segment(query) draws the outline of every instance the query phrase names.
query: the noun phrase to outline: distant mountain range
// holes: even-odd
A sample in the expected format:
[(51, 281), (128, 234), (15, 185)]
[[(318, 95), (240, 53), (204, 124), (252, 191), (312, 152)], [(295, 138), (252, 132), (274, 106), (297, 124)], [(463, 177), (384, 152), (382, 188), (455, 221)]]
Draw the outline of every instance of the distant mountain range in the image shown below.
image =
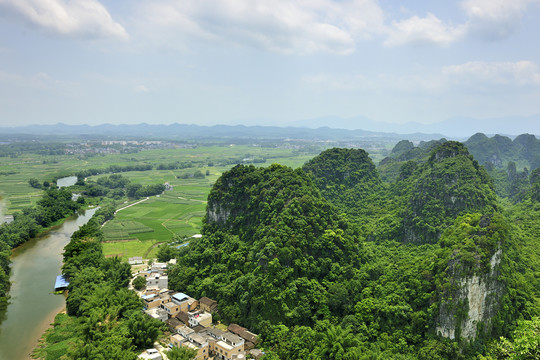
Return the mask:
[(540, 135), (540, 114), (536, 114), (531, 116), (519, 116), (483, 119), (477, 119), (465, 117), (458, 117), (449, 119), (441, 122), (429, 124), (424, 124), (413, 122), (402, 124), (375, 121), (365, 117), (360, 116), (351, 118), (331, 117), (324, 117), (312, 119), (301, 120), (290, 123), (290, 125), (303, 127), (316, 128), (330, 124), (332, 128), (351, 129), (361, 129), (367, 131), (389, 132), (403, 134), (417, 133), (434, 134), (438, 133), (443, 134), (448, 138), (465, 139), (479, 132), (492, 135), (498, 134), (515, 136), (526, 133), (536, 135)]
[(316, 129), (305, 127), (250, 126), (238, 125), (234, 126), (226, 125), (205, 126), (180, 124), (156, 125), (143, 123), (135, 125), (119, 125), (105, 124), (93, 126), (85, 125), (71, 125), (59, 123), (52, 125), (34, 125), (19, 127), (8, 127), (0, 128), (0, 135), (20, 134), (62, 136), (79, 136), (134, 137), (179, 139), (242, 138), (288, 139), (332, 140), (389, 139), (393, 140), (405, 138), (411, 140), (424, 141), (442, 138), (443, 134), (426, 134), (422, 133), (400, 134), (393, 132), (383, 132), (341, 129), (325, 127), (321, 127)]
[(120, 136), (174, 138), (248, 138), (246, 137), (337, 140), (374, 138), (389, 139), (408, 139), (414, 141), (438, 139), (442, 137), (460, 140), (464, 140), (476, 133), (508, 135), (512, 137), (526, 133), (535, 135), (540, 133), (540, 114), (525, 117), (521, 116), (486, 119), (477, 119), (462, 117), (449, 119), (438, 123), (424, 124), (413, 122), (402, 124), (375, 121), (362, 116), (350, 118), (334, 117), (324, 117), (290, 122), (283, 126), (268, 126), (222, 125), (206, 126), (181, 124), (159, 125), (142, 123), (134, 125), (122, 125), (104, 124), (92, 126), (88, 125), (71, 125), (59, 123), (52, 125), (33, 125), (18, 127), (6, 127), (0, 128), (0, 134), (66, 135), (94, 135), (114, 137)]

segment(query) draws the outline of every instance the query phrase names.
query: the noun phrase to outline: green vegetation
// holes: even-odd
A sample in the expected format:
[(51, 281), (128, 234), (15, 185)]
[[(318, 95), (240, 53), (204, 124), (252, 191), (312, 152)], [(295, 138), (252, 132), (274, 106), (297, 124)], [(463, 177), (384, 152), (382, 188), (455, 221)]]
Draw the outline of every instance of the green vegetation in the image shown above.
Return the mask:
[(142, 290), (146, 285), (146, 280), (145, 278), (141, 276), (137, 276), (133, 281), (133, 287), (138, 290)]
[[(42, 358), (131, 358), (160, 334), (159, 325), (142, 316), (140, 301), (125, 289), (130, 276), (127, 264), (119, 259), (137, 255), (165, 261), (176, 256), (178, 263), (169, 272), (169, 287), (196, 297), (207, 296), (218, 301), (223, 322), (236, 322), (261, 334), (266, 359), (501, 359), (536, 358), (540, 306), (540, 174), (540, 170), (526, 171), (523, 152), (536, 146), (528, 136), (512, 141), (496, 138), (498, 146), (521, 144), (521, 152), (507, 153), (503, 165), (488, 164), (486, 171), (461, 143), (438, 140), (414, 145), (406, 141), (400, 142), (376, 168), (372, 158), (363, 150), (303, 146), (303, 150), (259, 146), (213, 146), (185, 149), (150, 150), (99, 156), (81, 156), (83, 162), (69, 170), (70, 158), (52, 150), (53, 155), (29, 155), (23, 151), (8, 156), (47, 159), (51, 164), (31, 163), (46, 176), (36, 175), (13, 163), (0, 176), (8, 181), (0, 189), (6, 194), (10, 213), (19, 204), (36, 204), (47, 181), (53, 183), (57, 176), (84, 171), (73, 191), (87, 194), (84, 201), (103, 205), (91, 222), (80, 229), (66, 248), (63, 272), (72, 278), (67, 306), (69, 316), (59, 315), (42, 348), (37, 351)], [(474, 289), (483, 296), (482, 315), (473, 319), (468, 295)], [(168, 182), (173, 187), (157, 197), (137, 191)], [(33, 189), (27, 181), (34, 177), (39, 188)], [(200, 231), (204, 237), (185, 240)], [(192, 354), (177, 354), (178, 358), (189, 358)], [(0, 157), (1, 164), (14, 158)], [(64, 165), (51, 158), (66, 159)], [(247, 163), (263, 164), (259, 168)]]
[[(261, 165), (267, 165), (277, 162), (293, 166), (300, 166), (327, 146), (326, 143), (318, 145), (300, 143), (294, 145), (276, 141), (269, 143), (263, 140), (235, 141), (241, 145), (233, 145), (235, 140), (224, 143), (208, 142), (170, 143), (171, 148), (163, 149), (139, 149), (135, 152), (122, 153), (122, 146), (101, 146), (101, 142), (92, 143), (87, 146), (72, 143), (26, 142), (18, 142), (7, 145), (0, 145), (0, 155), (4, 149), (8, 156), (0, 156), (0, 196), (7, 199), (7, 214), (13, 214), (25, 206), (34, 204), (41, 196), (42, 190), (32, 188), (27, 181), (33, 177), (41, 184), (45, 181), (54, 182), (59, 178), (93, 170), (89, 173), (119, 171), (133, 182), (143, 185), (171, 183), (174, 187), (192, 183), (193, 178), (181, 179), (184, 174), (193, 174), (198, 170), (205, 175), (207, 170), (211, 174), (207, 178), (210, 185), (216, 180), (220, 173), (239, 163), (249, 163), (256, 159), (266, 159)], [(72, 147), (79, 147), (83, 150), (101, 147), (105, 149), (103, 153), (74, 153)], [(176, 169), (169, 169), (168, 164), (178, 164)], [(143, 166), (145, 171), (136, 170), (136, 166)], [(201, 200), (205, 200), (209, 186)]]
[[(225, 173), (216, 182), (209, 196), (202, 238), (176, 250), (178, 265), (170, 270), (169, 285), (173, 288), (197, 296), (207, 296), (219, 301), (221, 317), (226, 321), (237, 322), (260, 332), (270, 359), (352, 359), (385, 358), (421, 359), (442, 358), (450, 359), (471, 358), (485, 354), (487, 344), (498, 336), (510, 336), (520, 318), (530, 319), (540, 313), (537, 270), (528, 269), (520, 255), (527, 250), (531, 263), (537, 266), (539, 257), (536, 228), (530, 226), (532, 219), (524, 220), (523, 227), (511, 217), (530, 211), (531, 201), (526, 200), (506, 214), (497, 200), (490, 177), (461, 144), (456, 142), (426, 144), (413, 156), (401, 157), (394, 182), (383, 183), (366, 153), (360, 150), (330, 149), (307, 163), (303, 170), (274, 165), (268, 168), (238, 166)], [(468, 284), (476, 280), (484, 284), (483, 317), (471, 318), (468, 302)], [(415, 150), (405, 145), (402, 153), (393, 155), (397, 157)], [(453, 342), (440, 334), (457, 338)]]
[[(114, 219), (106, 224), (103, 229), (104, 235), (104, 255), (116, 254), (126, 258), (137, 255), (149, 257), (155, 257), (154, 253), (150, 252), (155, 244), (163, 242), (168, 242), (176, 235), (183, 237), (189, 237), (200, 232), (203, 217), (206, 204), (202, 200), (194, 199), (188, 199), (179, 195), (200, 197), (192, 190), (189, 195), (184, 191), (167, 191), (167, 192), (159, 198), (155, 197), (136, 205), (119, 211)], [(206, 190), (204, 186), (201, 191)]]
[(531, 360), (540, 358), (540, 318), (536, 317), (531, 320), (523, 320), (519, 322), (517, 327), (512, 334), (512, 340), (502, 337), (491, 345), (488, 351), (488, 356), (480, 358), (483, 360), (507, 359), (514, 360)]
[(186, 347), (181, 346), (183, 347), (174, 347), (167, 353), (167, 357), (171, 360), (190, 360), (194, 359), (197, 354), (197, 352), (196, 351)]
[(497, 135), (490, 138), (481, 133), (474, 135), (464, 143), (477, 160), (482, 164), (490, 163), (497, 167), (502, 168), (506, 167), (509, 162), (514, 162), (519, 164), (519, 168), (527, 167), (530, 169), (534, 169), (540, 166), (540, 141), (536, 139), (534, 135), (528, 134), (524, 134), (520, 135), (513, 140), (505, 136)]

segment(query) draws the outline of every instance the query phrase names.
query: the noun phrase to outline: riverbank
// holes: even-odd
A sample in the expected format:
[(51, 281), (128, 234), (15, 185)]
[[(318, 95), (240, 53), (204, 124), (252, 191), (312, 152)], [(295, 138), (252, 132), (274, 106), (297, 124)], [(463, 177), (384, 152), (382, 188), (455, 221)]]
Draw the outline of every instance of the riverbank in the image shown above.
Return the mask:
[(10, 291), (11, 298), (5, 313), (5, 318), (0, 325), (0, 359), (10, 359), (17, 360), (28, 359), (33, 350), (38, 344), (41, 337), (44, 332), (54, 320), (55, 316), (65, 307), (65, 296), (53, 294), (53, 287), (56, 276), (61, 273), (61, 268), (64, 248), (69, 242), (72, 234), (91, 218), (96, 209), (91, 209), (74, 217), (70, 217), (43, 232), (39, 236), (32, 239), (13, 250), (12, 255), (12, 271), (11, 275), (12, 287)]
[(50, 313), (40, 324), (36, 326), (34, 333), (32, 335), (33, 341), (28, 344), (32, 347), (29, 353), (28, 352), (28, 357), (34, 359), (40, 359), (39, 350), (46, 341), (46, 337), (50, 331), (54, 326), (54, 322), (56, 318), (59, 314), (66, 314), (66, 310), (65, 305), (55, 311)]

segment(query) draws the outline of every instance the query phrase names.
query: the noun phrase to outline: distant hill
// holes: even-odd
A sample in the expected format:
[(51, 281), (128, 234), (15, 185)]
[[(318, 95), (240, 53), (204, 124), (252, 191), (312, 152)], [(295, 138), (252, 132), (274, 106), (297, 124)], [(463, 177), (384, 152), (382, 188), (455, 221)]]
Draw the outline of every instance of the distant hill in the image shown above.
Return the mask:
[(530, 169), (534, 169), (540, 166), (540, 141), (534, 135), (528, 134), (522, 134), (518, 136), (513, 140), (504, 136), (497, 135), (490, 138), (482, 133), (477, 133), (471, 137), (464, 143), (475, 158), (482, 164), (491, 164), (496, 167), (501, 168), (511, 161), (528, 167)]
[(315, 129), (298, 127), (252, 126), (237, 125), (237, 126), (224, 125), (206, 126), (180, 124), (160, 125), (154, 125), (145, 123), (134, 125), (119, 125), (105, 124), (93, 126), (85, 125), (70, 125), (60, 123), (53, 125), (34, 125), (19, 127), (6, 127), (0, 128), (0, 134), (60, 135), (93, 136), (97, 135), (111, 137), (136, 137), (177, 139), (234, 138), (313, 139), (326, 140), (368, 139), (389, 139), (394, 140), (406, 138), (413, 141), (429, 140), (442, 137), (438, 134), (425, 134), (419, 133), (403, 134), (358, 130), (334, 129), (323, 127)]
[(398, 133), (404, 134), (417, 133), (442, 134), (446, 137), (457, 139), (465, 139), (476, 133), (481, 132), (486, 134), (519, 135), (517, 134), (530, 133), (540, 135), (540, 114), (536, 114), (531, 116), (517, 116), (496, 118), (478, 119), (467, 117), (459, 117), (451, 118), (441, 122), (426, 124), (415, 122), (411, 122), (403, 124), (399, 124), (377, 121), (361, 116), (349, 118), (333, 117), (325, 117), (295, 121), (290, 124), (294, 126), (303, 126), (311, 128), (315, 128), (329, 124), (333, 127), (353, 130), (356, 129), (362, 129), (366, 131), (374, 131)]

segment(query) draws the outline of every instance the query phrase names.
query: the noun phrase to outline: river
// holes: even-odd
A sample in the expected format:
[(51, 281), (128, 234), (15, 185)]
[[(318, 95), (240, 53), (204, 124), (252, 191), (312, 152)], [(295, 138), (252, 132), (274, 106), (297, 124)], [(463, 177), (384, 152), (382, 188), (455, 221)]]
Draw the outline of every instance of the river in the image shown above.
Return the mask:
[(66, 177), (58, 179), (56, 183), (59, 188), (75, 185), (75, 184), (77, 181), (77, 177), (75, 176), (68, 176), (70, 177)]
[(6, 202), (4, 198), (0, 197), (0, 224), (1, 224), (5, 221), (4, 216), (5, 211), (6, 207)]
[(53, 320), (55, 316), (65, 305), (65, 296), (53, 294), (55, 279), (60, 273), (63, 249), (68, 243), (73, 232), (88, 221), (98, 208), (89, 210), (77, 217), (71, 217), (62, 224), (13, 250), (12, 258), (10, 301), (5, 313), (0, 321), (0, 359), (9, 359), (16, 360), (29, 359), (31, 351), (35, 348), (41, 335)]

